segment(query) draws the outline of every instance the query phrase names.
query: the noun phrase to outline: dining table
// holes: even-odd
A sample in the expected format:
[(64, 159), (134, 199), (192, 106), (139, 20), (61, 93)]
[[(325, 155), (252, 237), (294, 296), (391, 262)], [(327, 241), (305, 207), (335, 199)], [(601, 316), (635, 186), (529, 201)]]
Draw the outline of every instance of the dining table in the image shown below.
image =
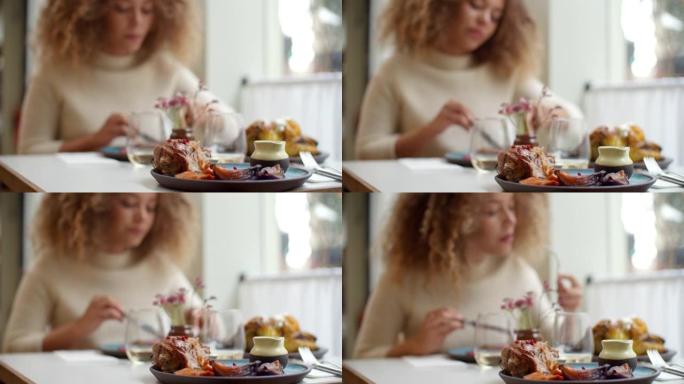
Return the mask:
[[(95, 351), (57, 351), (59, 352), (4, 354), (0, 354), (0, 383), (11, 384), (121, 384), (129, 383), (140, 384), (155, 384), (159, 383), (150, 371), (151, 363), (133, 363), (128, 360), (102, 355)], [(315, 370), (300, 383), (305, 384), (341, 384), (343, 379)], [(326, 360), (336, 361), (333, 357)]]
[[(481, 367), (475, 364), (470, 364), (452, 360), (445, 355), (435, 355), (418, 358), (392, 358), (345, 360), (343, 364), (343, 380), (345, 384), (407, 384), (411, 383), (450, 384), (458, 383), (477, 384), (504, 384), (503, 380), (499, 376), (500, 369), (496, 367)], [(677, 384), (684, 384), (684, 379), (662, 373), (655, 381)]]
[[(347, 161), (343, 162), (343, 183), (345, 191), (354, 192), (435, 193), (464, 192), (469, 193), (480, 192), (503, 192), (502, 188), (495, 181), (496, 172), (482, 172), (469, 167), (450, 163), (444, 158), (424, 158), (418, 159), (381, 160)], [(648, 192), (669, 192), (684, 191), (682, 187), (663, 181), (659, 180), (650, 188)], [(668, 169), (684, 175), (684, 167), (676, 166)]]
[[(107, 158), (96, 152), (89, 153), (68, 153), (37, 155), (8, 155), (0, 156), (0, 191), (3, 184), (6, 189), (15, 192), (163, 192), (171, 190), (160, 186), (150, 173), (153, 166), (146, 166), (134, 165), (128, 162)], [(342, 183), (319, 175), (314, 175), (301, 187), (292, 191), (297, 192), (342, 192)], [(329, 161), (325, 165), (336, 169), (340, 169), (341, 162)]]

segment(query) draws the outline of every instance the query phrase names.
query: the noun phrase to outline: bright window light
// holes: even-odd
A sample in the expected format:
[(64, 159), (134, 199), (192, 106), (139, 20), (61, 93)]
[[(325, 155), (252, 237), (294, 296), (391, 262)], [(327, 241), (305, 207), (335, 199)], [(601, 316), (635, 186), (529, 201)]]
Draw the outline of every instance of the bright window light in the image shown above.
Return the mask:
[(290, 38), (292, 43), (291, 55), (287, 61), (292, 72), (297, 73), (305, 73), (311, 69), (315, 58), (314, 42), (315, 40), (314, 23), (311, 11), (311, 0), (279, 0), (279, 16), (281, 28), (284, 35)]
[(634, 76), (638, 78), (646, 78), (652, 75), (658, 60), (656, 51), (657, 47), (656, 26), (653, 18), (654, 10), (654, 5), (653, 0), (623, 0), (622, 13), (622, 18), (621, 22), (624, 33), (626, 39), (634, 44), (634, 59), (631, 65), (631, 70)]
[(289, 194), (278, 194), (276, 197), (276, 213), (277, 223), (280, 231), (286, 235), (288, 240), (288, 246), (286, 252), (285, 261), (288, 270), (301, 270), (305, 269), (309, 266), (312, 254), (311, 239), (312, 235), (311, 224), (311, 218), (308, 200), (306, 194), (300, 194), (293, 193)]
[(650, 194), (624, 194), (622, 206), (622, 222), (627, 233), (633, 235), (634, 241), (634, 251), (631, 257), (632, 266), (635, 270), (644, 271), (652, 269), (658, 254), (657, 243), (656, 218), (653, 196)]

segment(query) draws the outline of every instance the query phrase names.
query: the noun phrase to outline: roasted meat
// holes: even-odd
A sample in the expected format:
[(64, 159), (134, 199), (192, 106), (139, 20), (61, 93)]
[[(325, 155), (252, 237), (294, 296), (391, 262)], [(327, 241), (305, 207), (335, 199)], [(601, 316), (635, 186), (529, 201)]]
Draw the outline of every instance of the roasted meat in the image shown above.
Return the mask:
[(539, 342), (532, 340), (526, 340), (522, 341), (516, 341), (503, 349), (501, 364), (503, 370), (509, 375), (520, 378), (525, 378), (529, 375), (534, 375), (535, 378), (545, 378), (545, 380), (554, 380), (550, 378), (562, 378), (558, 363), (558, 352), (550, 347), (544, 342)]
[(258, 367), (259, 362), (255, 362), (240, 366), (238, 366), (235, 364), (229, 366), (216, 361), (215, 360), (212, 364), (216, 376), (238, 377), (249, 376), (253, 375), (255, 371)]
[(153, 166), (156, 171), (163, 174), (173, 176), (186, 172), (190, 172), (198, 174), (207, 173), (209, 166), (209, 155), (205, 149), (200, 146), (198, 142), (181, 139), (172, 139), (156, 147), (155, 146)]
[(508, 181), (517, 182), (530, 178), (535, 178), (544, 179), (553, 172), (554, 166), (554, 159), (550, 156), (546, 154), (542, 148), (530, 145), (519, 145), (511, 147), (508, 151), (499, 154), (498, 159), (497, 171), (500, 177)]
[[(170, 336), (153, 346), (153, 357), (154, 365), (160, 370), (164, 372), (175, 372), (187, 369), (200, 371), (207, 370), (211, 370), (210, 362), (208, 357), (209, 351), (207, 347), (200, 344), (197, 338), (192, 338), (184, 336)], [(183, 371), (187, 375), (192, 374), (192, 371)]]

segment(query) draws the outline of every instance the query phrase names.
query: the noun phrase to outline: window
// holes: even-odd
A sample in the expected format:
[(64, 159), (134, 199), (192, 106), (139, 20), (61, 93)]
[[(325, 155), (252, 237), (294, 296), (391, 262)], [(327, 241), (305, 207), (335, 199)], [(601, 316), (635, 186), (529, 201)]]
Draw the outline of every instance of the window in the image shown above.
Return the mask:
[(623, 223), (628, 236), (628, 254), (631, 269), (639, 271), (674, 269), (684, 268), (684, 194), (647, 194), (629, 195), (625, 194), (623, 198), (622, 213)]
[(344, 38), (342, 18), (342, 0), (279, 0), (279, 16), (282, 34), (284, 39), (285, 69), (286, 74), (299, 74), (342, 71), (342, 55), (344, 44)]
[(631, 75), (635, 78), (656, 78), (684, 76), (684, 2), (667, 0), (622, 0), (622, 28), (628, 44), (628, 62)]
[(318, 268), (341, 267), (342, 263), (342, 253), (344, 241), (344, 235), (342, 219), (342, 194), (325, 193), (327, 194), (280, 194), (276, 196), (275, 209), (277, 224), (280, 234), (281, 270), (302, 270)]

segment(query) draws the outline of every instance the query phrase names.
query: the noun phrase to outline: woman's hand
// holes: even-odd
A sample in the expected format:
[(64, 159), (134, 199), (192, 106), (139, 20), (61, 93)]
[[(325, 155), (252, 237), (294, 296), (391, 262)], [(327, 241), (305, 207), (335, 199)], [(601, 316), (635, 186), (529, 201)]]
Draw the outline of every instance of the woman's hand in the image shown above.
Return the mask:
[(453, 309), (445, 308), (441, 308), (428, 313), (420, 327), (418, 334), (406, 341), (410, 347), (410, 354), (417, 355), (428, 355), (439, 351), (444, 343), (444, 339), (452, 332), (463, 327), (463, 317)]
[(459, 125), (468, 130), (473, 124), (475, 117), (464, 105), (452, 100), (445, 103), (435, 118), (427, 125), (415, 131), (404, 134), (397, 141), (395, 150), (397, 157), (411, 157), (419, 154), (421, 150), (452, 125)]
[(557, 282), (558, 290), (558, 298), (560, 306), (567, 311), (575, 311), (579, 309), (582, 303), (583, 291), (582, 286), (575, 277), (571, 275), (559, 274)]
[(86, 335), (92, 334), (94, 332), (100, 327), (102, 323), (108, 320), (113, 320), (122, 321), (124, 318), (124, 312), (125, 312), (120, 304), (112, 298), (108, 296), (94, 296), (85, 312), (77, 321), (79, 328)]
[(110, 115), (101, 128), (93, 137), (93, 146), (98, 149), (106, 146), (114, 139), (121, 136), (126, 136), (129, 124), (127, 117), (119, 113), (115, 113)]

